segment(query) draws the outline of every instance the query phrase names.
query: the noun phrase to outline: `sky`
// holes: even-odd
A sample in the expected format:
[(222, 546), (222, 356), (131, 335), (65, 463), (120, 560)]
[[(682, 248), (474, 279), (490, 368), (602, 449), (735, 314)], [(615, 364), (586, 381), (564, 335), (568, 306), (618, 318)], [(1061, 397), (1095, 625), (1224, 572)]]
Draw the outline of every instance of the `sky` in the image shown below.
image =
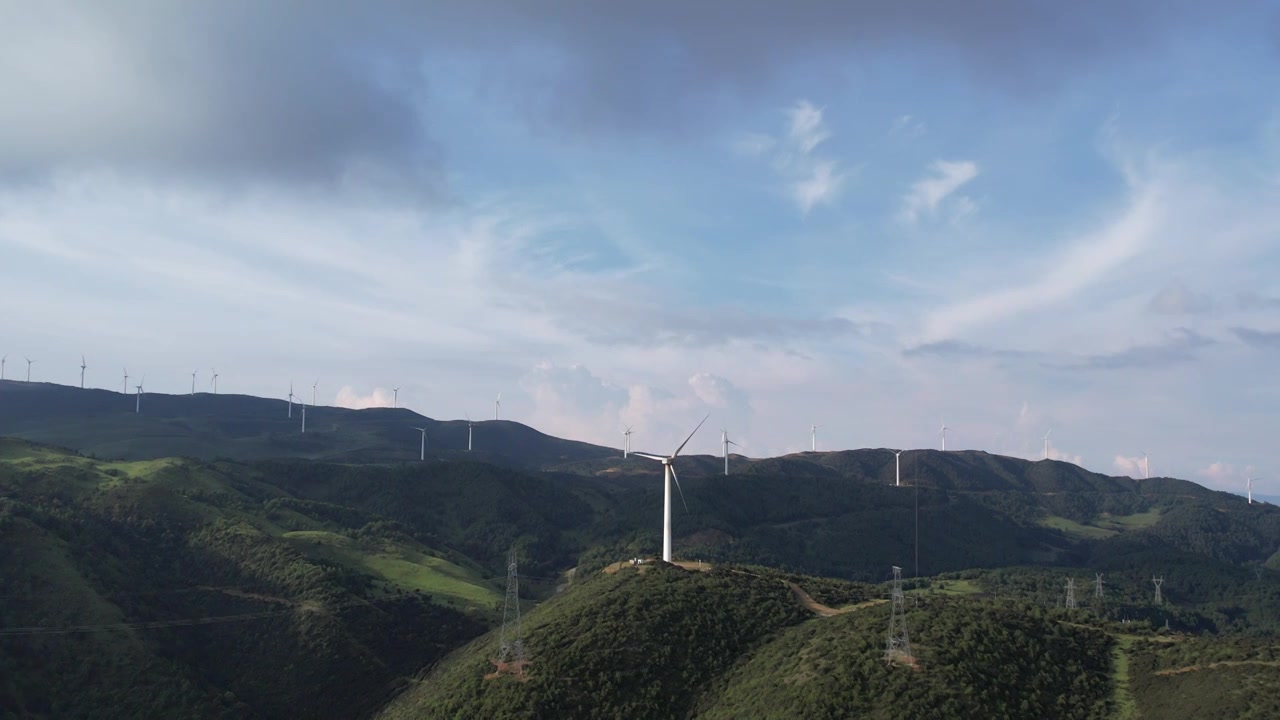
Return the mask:
[(491, 417), (500, 392), (503, 416), (561, 436), (619, 447), (629, 425), (634, 450), (669, 451), (709, 412), (686, 452), (718, 453), (721, 428), (751, 457), (807, 450), (815, 423), (818, 449), (939, 447), (945, 422), (948, 446), (1037, 459), (1048, 454), (1099, 472), (1140, 477), (1143, 452), (1152, 472), (1240, 492), (1253, 473), (1256, 491), (1280, 495), (1280, 82), (1280, 7), (1271, 2), (1028, 2), (707, 0), (699, 3), (472, 2), (0, 1), (0, 290), (0, 346), (8, 377), (38, 380), (76, 385), (83, 353), (89, 386), (120, 390), (125, 369), (150, 392), (207, 390), (215, 367), (221, 392), (304, 398), (356, 408), (398, 403), (434, 418)]

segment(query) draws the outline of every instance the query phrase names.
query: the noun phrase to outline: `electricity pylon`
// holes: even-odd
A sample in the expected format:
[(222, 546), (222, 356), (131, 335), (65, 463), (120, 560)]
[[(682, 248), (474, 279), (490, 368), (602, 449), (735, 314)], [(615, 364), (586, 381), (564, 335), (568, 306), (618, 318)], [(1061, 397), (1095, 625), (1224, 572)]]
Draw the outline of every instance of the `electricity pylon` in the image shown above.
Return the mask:
[(1077, 608), (1075, 593), (1074, 578), (1068, 578), (1066, 582), (1066, 592), (1065, 607), (1068, 609), (1073, 609)]
[(1154, 601), (1156, 605), (1163, 605), (1162, 591), (1161, 588), (1164, 578), (1162, 577), (1157, 578), (1154, 575), (1152, 579), (1155, 587)]
[(525, 654), (520, 608), (518, 578), (518, 567), (516, 551), (513, 547), (509, 554), (507, 587), (504, 605), (503, 625), (500, 635), (500, 644), (497, 658), (491, 662), (496, 666), (496, 672), (486, 677), (491, 678), (505, 672), (513, 675), (522, 680), (526, 679), (525, 667), (528, 663)]
[(893, 581), (891, 595), (891, 601), (892, 607), (890, 625), (887, 637), (886, 660), (890, 662), (902, 662), (910, 664), (914, 662), (910, 646), (909, 635), (905, 621), (904, 596), (902, 588), (901, 567), (893, 566)]
[(1097, 598), (1102, 598), (1104, 594), (1103, 591), (1103, 573), (1096, 573), (1095, 596)]

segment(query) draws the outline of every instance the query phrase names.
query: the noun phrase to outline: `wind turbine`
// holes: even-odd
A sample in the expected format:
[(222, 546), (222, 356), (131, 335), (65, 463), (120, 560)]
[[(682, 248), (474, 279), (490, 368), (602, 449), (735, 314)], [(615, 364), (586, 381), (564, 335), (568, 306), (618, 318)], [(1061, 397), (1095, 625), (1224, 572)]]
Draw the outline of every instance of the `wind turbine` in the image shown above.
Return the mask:
[(313, 385), (313, 398), (312, 407), (315, 407), (316, 403), (316, 395), (319, 379), (317, 379)]
[(219, 376), (215, 368), (211, 369), (212, 376), (211, 383), (213, 390), (213, 394), (217, 394), (217, 381)]
[(26, 382), (30, 383), (31, 377), (31, 367), (34, 361), (23, 356), (27, 363), (27, 371)]
[(291, 418), (292, 416), (292, 410), (293, 400), (295, 396), (293, 390), (293, 386), (291, 381), (288, 397), (288, 417)]
[(85, 383), (85, 372), (87, 368), (85, 357), (82, 354), (82, 365), (80, 366), (81, 372), (81, 389), (84, 389)]
[(900, 456), (904, 451), (894, 451), (895, 459), (895, 487), (900, 487)]
[(398, 407), (398, 393), (399, 387), (395, 387), (393, 390), (393, 409)]
[(412, 428), (416, 430), (419, 430), (421, 434), (421, 438), (420, 461), (425, 461), (425, 442), (426, 428), (414, 427)]
[(811, 424), (811, 451), (816, 452), (816, 431), (820, 426), (815, 424)]
[(4, 380), (4, 366), (7, 359), (7, 354), (0, 358), (0, 380)]
[(123, 373), (122, 394), (127, 394), (127, 383), (129, 376), (126, 368), (124, 368)]
[(950, 429), (945, 424), (943, 420), (941, 428), (940, 433), (942, 437), (942, 451), (945, 452), (946, 450), (946, 432)]
[(662, 558), (664, 562), (671, 562), (671, 496), (670, 492), (673, 477), (687, 513), (687, 505), (684, 500), (675, 471), (673, 461), (709, 416), (709, 413), (695, 428), (686, 439), (670, 456), (666, 457), (643, 453), (635, 453), (639, 456), (661, 462), (664, 468), (663, 540)]
[(1149, 455), (1145, 451), (1142, 453), (1144, 461), (1144, 479), (1149, 479)]
[(501, 405), (500, 401), (501, 397), (501, 391), (497, 397), (495, 403), (495, 420), (500, 420), (500, 413)]
[(728, 438), (726, 430), (722, 429), (722, 450), (724, 461), (724, 473), (727, 477), (729, 473), (729, 446), (732, 445), (738, 447), (742, 447)]
[(468, 425), (468, 443), (467, 450), (469, 453), (472, 449), (472, 426), (473, 424), (469, 417), (469, 413), (466, 414)]
[(302, 403), (301, 407), (302, 413), (301, 421), (302, 420), (301, 432), (305, 435), (306, 427), (306, 405)]
[(145, 374), (142, 379), (136, 387), (137, 395), (136, 402), (136, 406), (135, 413), (140, 415), (140, 402), (143, 391), (143, 387), (145, 382)]
[(632, 432), (631, 426), (626, 426), (626, 430), (622, 433), (624, 437), (624, 459), (628, 457), (629, 453), (630, 441), (630, 436)]
[(1044, 460), (1050, 459), (1048, 457), (1049, 447), (1049, 439), (1051, 432), (1050, 428), (1046, 433), (1044, 437)]
[(1251, 474), (1247, 479), (1247, 484), (1248, 504), (1252, 504), (1252, 484), (1255, 479)]
[(198, 369), (197, 371), (193, 371), (192, 376), (191, 395), (194, 396), (196, 389), (196, 377), (198, 373)]

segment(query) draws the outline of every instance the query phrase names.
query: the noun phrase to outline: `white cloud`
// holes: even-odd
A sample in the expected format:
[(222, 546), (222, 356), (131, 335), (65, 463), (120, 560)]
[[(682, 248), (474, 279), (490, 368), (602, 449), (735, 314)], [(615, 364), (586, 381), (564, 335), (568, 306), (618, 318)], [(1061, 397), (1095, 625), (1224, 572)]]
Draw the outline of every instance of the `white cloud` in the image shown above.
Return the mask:
[(1178, 280), (1166, 286), (1154, 295), (1149, 304), (1150, 310), (1158, 314), (1177, 315), (1197, 314), (1206, 312), (1212, 308), (1212, 301), (1208, 296), (1194, 291), (1184, 281)]
[(773, 167), (786, 182), (791, 197), (802, 214), (807, 215), (815, 206), (832, 203), (842, 190), (846, 178), (837, 161), (816, 155), (815, 150), (832, 135), (824, 120), (824, 110), (805, 100), (801, 100), (786, 111), (789, 122), (786, 134), (780, 138), (752, 133), (742, 135), (735, 144), (738, 153), (750, 156), (771, 155)]
[[(1103, 230), (1071, 240), (1043, 269), (1040, 276), (1032, 281), (984, 293), (976, 297), (947, 306), (926, 316), (922, 341), (932, 342), (954, 337), (977, 326), (1002, 320), (1068, 299), (1102, 279), (1121, 265), (1135, 258), (1152, 240), (1162, 218), (1160, 195), (1154, 187), (1136, 194), (1125, 213)], [(1001, 275), (1008, 275), (1008, 266), (1001, 268)]]
[(351, 386), (343, 386), (336, 395), (335, 406), (351, 409), (359, 409), (393, 407), (393, 391), (383, 388), (375, 388), (369, 395), (362, 394)]
[[(963, 186), (978, 176), (979, 170), (977, 164), (971, 161), (953, 161), (937, 160), (930, 166), (931, 176), (922, 179), (913, 184), (910, 191), (903, 199), (902, 218), (909, 223), (915, 223), (924, 215), (934, 215), (942, 202)], [(965, 207), (973, 208), (972, 200)]]
[(898, 117), (891, 126), (889, 133), (892, 136), (909, 137), (918, 137), (926, 133), (926, 125), (923, 121), (919, 121), (909, 114), (905, 114)]
[(1137, 479), (1143, 479), (1144, 458), (1141, 456), (1129, 456), (1117, 455), (1113, 461), (1113, 465), (1116, 471), (1122, 475)]

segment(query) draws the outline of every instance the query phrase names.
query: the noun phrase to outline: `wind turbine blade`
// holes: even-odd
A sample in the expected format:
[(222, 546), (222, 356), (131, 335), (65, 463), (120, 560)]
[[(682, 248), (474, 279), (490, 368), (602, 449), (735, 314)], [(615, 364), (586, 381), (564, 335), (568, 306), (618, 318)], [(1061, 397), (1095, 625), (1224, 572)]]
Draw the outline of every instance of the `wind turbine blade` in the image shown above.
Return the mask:
[(659, 461), (664, 461), (668, 459), (668, 458), (651, 454), (636, 452), (633, 451), (629, 453), (632, 455), (654, 460)]
[(689, 512), (687, 505), (685, 501), (675, 468), (674, 464), (670, 464), (671, 473), (674, 480), (683, 505), (687, 515)]
[(709, 413), (694, 429), (686, 439), (676, 450), (671, 456), (673, 458), (679, 455), (681, 451), (705, 421), (709, 418)]

